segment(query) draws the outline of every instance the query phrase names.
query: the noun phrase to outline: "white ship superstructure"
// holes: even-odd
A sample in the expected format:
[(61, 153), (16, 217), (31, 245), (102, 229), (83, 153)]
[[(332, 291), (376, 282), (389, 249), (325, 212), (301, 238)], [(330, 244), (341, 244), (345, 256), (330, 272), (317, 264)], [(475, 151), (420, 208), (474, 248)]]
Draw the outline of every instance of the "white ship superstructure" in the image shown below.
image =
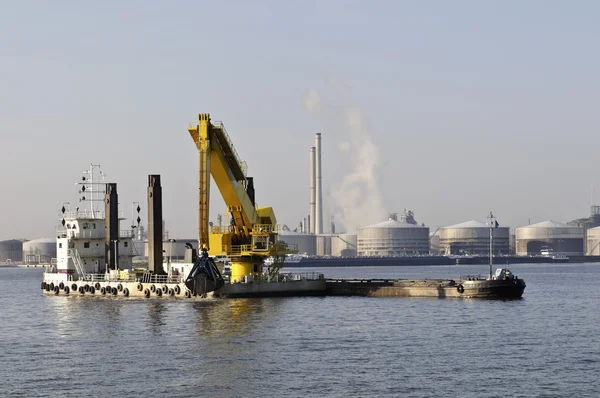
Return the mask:
[[(82, 275), (105, 273), (107, 269), (106, 256), (106, 229), (105, 212), (96, 210), (65, 211), (62, 218), (64, 224), (57, 229), (57, 272), (61, 273)], [(123, 270), (132, 268), (133, 246), (133, 234), (131, 230), (120, 230), (118, 240), (111, 242), (112, 248), (118, 247), (117, 268)], [(120, 215), (119, 220), (125, 220)]]

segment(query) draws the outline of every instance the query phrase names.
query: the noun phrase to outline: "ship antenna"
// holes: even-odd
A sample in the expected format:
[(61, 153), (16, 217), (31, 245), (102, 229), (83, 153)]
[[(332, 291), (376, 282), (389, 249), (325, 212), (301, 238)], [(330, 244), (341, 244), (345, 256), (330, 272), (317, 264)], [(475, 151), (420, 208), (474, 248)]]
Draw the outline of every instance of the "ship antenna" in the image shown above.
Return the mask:
[(489, 257), (489, 272), (488, 279), (490, 280), (492, 279), (492, 275), (493, 253), (493, 233), (494, 229), (496, 226), (496, 220), (491, 210), (490, 213), (488, 217), (489, 219), (490, 236)]

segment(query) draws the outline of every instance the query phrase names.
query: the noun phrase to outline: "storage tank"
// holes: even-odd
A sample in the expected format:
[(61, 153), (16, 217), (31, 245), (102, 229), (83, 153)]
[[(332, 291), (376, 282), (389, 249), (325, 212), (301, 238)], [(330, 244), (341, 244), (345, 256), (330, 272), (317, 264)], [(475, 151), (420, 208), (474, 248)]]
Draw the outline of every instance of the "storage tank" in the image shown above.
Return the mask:
[(341, 234), (333, 235), (331, 238), (331, 255), (337, 257), (355, 257), (357, 254), (357, 233), (343, 233)]
[[(489, 255), (490, 233), (490, 229), (487, 224), (476, 220), (469, 221), (446, 227), (440, 228), (440, 247), (442, 255), (480, 255), (485, 256)], [(493, 229), (493, 251), (494, 255), (508, 255), (510, 250), (509, 245), (510, 238), (509, 237), (510, 231), (508, 227), (499, 226)]]
[(540, 255), (543, 250), (548, 250), (554, 253), (563, 253), (566, 255), (582, 255), (584, 251), (584, 229), (580, 227), (564, 224), (552, 221), (545, 221), (543, 222), (518, 228), (515, 230), (516, 247), (517, 255)]
[(57, 245), (56, 238), (42, 238), (29, 241), (23, 243), (23, 261), (28, 264), (45, 264), (50, 263), (52, 259), (57, 257)]
[(331, 249), (332, 239), (332, 235), (325, 234), (316, 235), (316, 256), (331, 256), (332, 248)]
[(7, 260), (14, 262), (21, 262), (23, 258), (23, 241), (19, 240), (7, 240), (3, 241), (0, 241), (0, 262), (7, 262)]
[(400, 222), (394, 217), (390, 217), (388, 221), (360, 228), (358, 231), (357, 242), (357, 252), (358, 256), (397, 256), (429, 254), (429, 228), (408, 223)]
[(316, 255), (317, 252), (316, 247), (316, 235), (312, 234), (305, 234), (287, 230), (283, 230), (279, 232), (278, 240), (286, 243), (290, 245), (297, 245), (298, 249), (298, 253), (303, 254), (312, 255)]
[(596, 255), (596, 256), (600, 255), (600, 227), (594, 227), (596, 228), (591, 228), (587, 230), (587, 255)]

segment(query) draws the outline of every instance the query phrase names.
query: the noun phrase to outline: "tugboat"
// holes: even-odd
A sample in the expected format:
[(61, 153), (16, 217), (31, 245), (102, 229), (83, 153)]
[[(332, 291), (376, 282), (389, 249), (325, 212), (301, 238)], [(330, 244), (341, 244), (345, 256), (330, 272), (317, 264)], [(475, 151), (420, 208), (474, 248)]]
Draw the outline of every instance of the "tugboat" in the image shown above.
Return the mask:
[(504, 268), (498, 268), (492, 275), (493, 261), (493, 241), (494, 231), (499, 225), (491, 210), (489, 216), (487, 217), (490, 230), (489, 271), (487, 280), (478, 276), (466, 276), (461, 278), (456, 287), (457, 291), (461, 297), (474, 298), (487, 298), (510, 299), (521, 298), (523, 294), (526, 284), (524, 280), (520, 279), (508, 269)]

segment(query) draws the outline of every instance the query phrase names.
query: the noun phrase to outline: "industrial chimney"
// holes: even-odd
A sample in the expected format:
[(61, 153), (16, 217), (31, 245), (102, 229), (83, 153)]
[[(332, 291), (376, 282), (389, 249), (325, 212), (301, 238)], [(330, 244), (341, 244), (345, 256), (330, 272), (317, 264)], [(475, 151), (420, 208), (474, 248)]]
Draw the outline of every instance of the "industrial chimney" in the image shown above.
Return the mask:
[(322, 184), (321, 161), (321, 134), (316, 132), (315, 137), (315, 146), (316, 152), (315, 156), (316, 158), (315, 162), (316, 184), (315, 194), (316, 198), (315, 221), (315, 234), (323, 234), (323, 222), (322, 199)]
[(309, 218), (308, 233), (314, 234), (315, 232), (316, 194), (315, 187), (316, 184), (315, 155), (315, 147), (310, 147), (310, 166), (309, 173), (310, 177), (309, 192)]

